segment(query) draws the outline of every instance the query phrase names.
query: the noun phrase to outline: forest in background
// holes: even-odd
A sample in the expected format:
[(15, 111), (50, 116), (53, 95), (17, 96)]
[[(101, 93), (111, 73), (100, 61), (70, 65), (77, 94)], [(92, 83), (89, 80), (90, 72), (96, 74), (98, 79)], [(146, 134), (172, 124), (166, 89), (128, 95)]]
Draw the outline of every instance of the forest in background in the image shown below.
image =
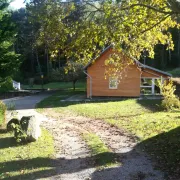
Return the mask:
[[(88, 19), (88, 24), (91, 20), (99, 24), (100, 13), (92, 16), (92, 13), (101, 12), (100, 7), (108, 7), (107, 4), (103, 4), (94, 8), (96, 1), (89, 5), (88, 8), (83, 5), (83, 1), (74, 1), (72, 7), (72, 1), (61, 3), (57, 1), (39, 0), (31, 0), (26, 7), (15, 11), (9, 10), (7, 1), (5, 0), (0, 5), (1, 9), (0, 10), (1, 13), (6, 12), (1, 21), (2, 27), (4, 27), (4, 36), (8, 39), (7, 44), (5, 49), (12, 52), (11, 57), (7, 57), (7, 59), (11, 59), (7, 67), (6, 72), (12, 72), (8, 74), (4, 73), (5, 70), (0, 71), (2, 78), (11, 77), (17, 81), (24, 83), (28, 83), (28, 78), (35, 78), (37, 83), (41, 83), (41, 76), (44, 75), (44, 82), (55, 81), (62, 81), (66, 78), (64, 74), (64, 67), (67, 66), (67, 60), (84, 57), (88, 57), (86, 62), (100, 52), (103, 48), (113, 41), (118, 41), (119, 34), (113, 37), (113, 32), (107, 32), (110, 34), (106, 39), (106, 30), (104, 30), (103, 35), (104, 39), (99, 38), (95, 39), (97, 35), (91, 33), (96, 30), (93, 26), (87, 27), (86, 25), (76, 28), (77, 21), (80, 24)], [(180, 30), (173, 25), (166, 31), (171, 33), (174, 46), (174, 51), (170, 48), (167, 40), (162, 44), (155, 43), (152, 45), (155, 53), (154, 58), (150, 58), (147, 51), (138, 50), (141, 52), (140, 60), (146, 64), (162, 70), (168, 71), (180, 67)], [(80, 63), (75, 65), (72, 62), (68, 67), (67, 72), (72, 72), (67, 78), (67, 80), (82, 77), (78, 72), (84, 64)], [(88, 43), (86, 48), (86, 42), (80, 42), (83, 37), (82, 35), (79, 39), (77, 31), (81, 28), (90, 29), (90, 33), (83, 31), (83, 33), (90, 34), (87, 38)], [(92, 53), (93, 46), (88, 44), (91, 40), (92, 36), (92, 44), (95, 42), (95, 54)], [(75, 48), (80, 48), (79, 55), (70, 53), (77, 50)], [(105, 16), (113, 25), (114, 21)], [(10, 67), (14, 67), (14, 70), (10, 71)], [(111, 13), (109, 9), (106, 14)], [(89, 13), (86, 19), (85, 14)], [(57, 21), (59, 17), (62, 21)], [(113, 39), (112, 41), (108, 39), (109, 37)], [(115, 19), (116, 15), (112, 14)], [(74, 41), (75, 37), (77, 37), (76, 41)], [(77, 47), (75, 43), (79, 43)], [(83, 51), (87, 51), (86, 55)], [(73, 42), (75, 45), (71, 46)], [(130, 25), (128, 23), (129, 28), (130, 30)], [(143, 41), (148, 41), (148, 39)], [(69, 58), (67, 55), (69, 53)]]

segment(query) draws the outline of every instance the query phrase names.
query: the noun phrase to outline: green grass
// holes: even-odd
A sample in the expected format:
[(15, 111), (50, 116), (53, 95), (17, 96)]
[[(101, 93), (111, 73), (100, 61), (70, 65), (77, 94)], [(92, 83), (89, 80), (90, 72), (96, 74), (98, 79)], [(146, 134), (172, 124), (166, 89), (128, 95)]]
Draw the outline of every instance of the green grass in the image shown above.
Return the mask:
[[(135, 116), (140, 114), (147, 113), (151, 112), (151, 109), (154, 108), (154, 109), (159, 107), (153, 107), (151, 104), (151, 101), (144, 101), (145, 107), (143, 106), (135, 100), (134, 99), (130, 99), (128, 100), (117, 101), (101, 102), (94, 102), (77, 104), (73, 104), (67, 107), (70, 110), (81, 115), (97, 119), (105, 119), (112, 118), (116, 119), (119, 117), (124, 117)], [(153, 101), (152, 103), (155, 103), (159, 101), (157, 101)], [(147, 105), (148, 107), (145, 106)]]
[(180, 137), (180, 111), (174, 112), (166, 112), (161, 110), (160, 106), (161, 100), (140, 100), (132, 99), (119, 101), (99, 102), (85, 102), (81, 103), (75, 102), (62, 102), (59, 100), (64, 99), (63, 95), (70, 96), (69, 92), (60, 93), (53, 96), (41, 102), (38, 106), (42, 111), (46, 111), (46, 109), (49, 105), (53, 108), (50, 110), (54, 111), (60, 115), (69, 113), (73, 113), (76, 115), (80, 115), (88, 117), (95, 119), (100, 119), (110, 124), (119, 128), (122, 128), (130, 133), (135, 136), (139, 138), (139, 146), (143, 149), (147, 151), (154, 159), (158, 161), (158, 165), (163, 169), (164, 169), (171, 174), (178, 174), (180, 177), (180, 169), (178, 169), (180, 166)]
[(140, 138), (141, 141), (152, 137), (162, 133), (167, 132), (180, 126), (180, 122), (179, 117), (180, 119), (180, 113), (176, 113), (170, 112), (172, 113), (161, 112), (158, 112), (154, 113), (144, 113), (144, 114), (133, 117), (124, 118), (116, 119), (106, 119), (106, 122), (111, 123), (109, 124), (115, 125), (120, 128), (122, 128), (122, 127)]
[(1, 130), (0, 143), (0, 179), (34, 179), (38, 177), (42, 177), (48, 172), (52, 170), (52, 168), (50, 164), (50, 158), (53, 156), (54, 150), (53, 138), (52, 137), (47, 130), (42, 130), (42, 135), (38, 140), (38, 141), (22, 145), (23, 144), (17, 144), (12, 134), (8, 133), (6, 133)]
[(116, 158), (115, 157), (111, 150), (109, 149), (108, 148), (101, 140), (96, 134), (90, 133), (85, 133), (84, 135), (83, 133), (83, 138), (87, 143), (88, 145), (91, 150), (92, 155), (95, 157), (96, 162), (96, 166), (101, 167), (114, 166), (112, 165), (118, 164), (115, 161)]
[[(71, 90), (73, 89), (73, 85), (72, 82), (54, 82), (46, 84), (45, 85), (44, 83), (43, 88), (48, 89), (67, 89)], [(85, 90), (86, 86), (86, 83), (84, 82), (77, 82), (76, 85), (76, 89), (79, 90)], [(33, 87), (29, 87), (29, 85), (23, 85), (23, 89), (29, 89), (27, 88), (36, 89), (40, 89), (43, 87), (40, 85), (34, 85)]]

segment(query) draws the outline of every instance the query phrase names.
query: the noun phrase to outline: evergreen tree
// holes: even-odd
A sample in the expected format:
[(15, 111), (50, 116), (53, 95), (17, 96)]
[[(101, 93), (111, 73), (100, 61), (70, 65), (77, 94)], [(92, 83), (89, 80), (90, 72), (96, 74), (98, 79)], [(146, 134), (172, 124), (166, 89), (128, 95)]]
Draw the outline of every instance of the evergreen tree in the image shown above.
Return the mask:
[(8, 5), (7, 0), (4, 0), (0, 2), (0, 82), (3, 83), (8, 77), (12, 77), (15, 72), (17, 71), (20, 64), (20, 57), (19, 55), (15, 53), (14, 47), (14, 43), (16, 36), (16, 28), (14, 24), (12, 23), (11, 14), (8, 10)]

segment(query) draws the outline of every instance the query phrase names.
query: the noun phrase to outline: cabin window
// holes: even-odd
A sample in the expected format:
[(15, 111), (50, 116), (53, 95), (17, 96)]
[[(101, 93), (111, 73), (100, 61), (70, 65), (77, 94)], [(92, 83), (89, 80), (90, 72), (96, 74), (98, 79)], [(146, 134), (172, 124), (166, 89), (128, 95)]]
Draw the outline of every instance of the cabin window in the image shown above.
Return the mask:
[(157, 85), (157, 81), (160, 80), (161, 80), (161, 83), (163, 83), (163, 78), (141, 78), (141, 87), (140, 85), (141, 89), (141, 94), (160, 94), (160, 90), (158, 86)]
[(117, 89), (118, 85), (118, 81), (117, 78), (113, 77), (110, 77), (109, 80), (109, 89)]

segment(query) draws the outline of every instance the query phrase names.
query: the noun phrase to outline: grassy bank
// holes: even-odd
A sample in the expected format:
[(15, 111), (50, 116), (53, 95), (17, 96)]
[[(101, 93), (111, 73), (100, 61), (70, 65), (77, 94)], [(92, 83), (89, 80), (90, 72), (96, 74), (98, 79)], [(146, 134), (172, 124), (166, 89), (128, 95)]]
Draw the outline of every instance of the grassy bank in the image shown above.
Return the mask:
[(1, 153), (0, 160), (0, 179), (34, 179), (38, 177), (43, 177), (48, 173), (52, 172), (52, 167), (50, 163), (50, 160), (53, 155), (54, 151), (54, 148), (53, 139), (49, 132), (45, 130), (42, 131), (42, 135), (39, 139), (38, 141), (27, 144), (17, 144), (13, 137), (13, 135), (9, 133), (5, 133), (5, 132), (1, 130), (0, 133), (0, 155)]

